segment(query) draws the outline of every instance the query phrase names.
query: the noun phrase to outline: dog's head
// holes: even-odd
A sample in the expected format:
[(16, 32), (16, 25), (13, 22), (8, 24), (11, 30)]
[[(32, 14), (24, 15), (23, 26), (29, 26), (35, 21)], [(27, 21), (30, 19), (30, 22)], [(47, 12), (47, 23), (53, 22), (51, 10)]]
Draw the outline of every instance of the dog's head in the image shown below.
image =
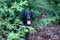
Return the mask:
[(29, 10), (26, 10), (22, 12), (22, 21), (26, 22), (27, 25), (30, 25), (31, 23), (31, 19), (32, 19), (34, 15), (33, 16), (34, 13), (33, 12)]
[(31, 23), (31, 15), (32, 15), (31, 11), (27, 10), (26, 12), (25, 10), (25, 15), (27, 20), (26, 21), (29, 26)]

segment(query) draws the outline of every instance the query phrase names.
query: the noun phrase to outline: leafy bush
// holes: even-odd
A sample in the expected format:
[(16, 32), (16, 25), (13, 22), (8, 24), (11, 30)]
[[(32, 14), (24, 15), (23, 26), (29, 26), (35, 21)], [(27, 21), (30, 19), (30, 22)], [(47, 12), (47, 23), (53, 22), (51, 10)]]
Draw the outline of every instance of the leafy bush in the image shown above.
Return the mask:
[[(41, 28), (44, 24), (51, 24), (52, 22), (57, 23), (55, 22), (59, 22), (60, 18), (59, 19), (60, 15), (60, 0), (0, 0), (0, 39), (2, 40), (6, 40), (4, 39), (9, 40), (23, 40), (23, 38), (26, 32), (34, 32), (35, 30), (31, 27), (22, 26), (23, 24), (21, 20), (20, 19), (20, 13), (22, 10), (29, 9), (32, 11), (34, 11), (35, 15), (35, 21), (34, 19), (33, 23)], [(42, 20), (41, 18), (40, 20), (41, 16), (43, 16)], [(39, 18), (40, 19), (37, 18), (38, 16)], [(39, 21), (38, 22), (38, 20), (39, 20)], [(12, 36), (13, 36), (13, 37), (12, 38)]]
[(27, 1), (19, 0), (0, 0), (0, 40), (24, 40), (25, 34), (28, 32), (33, 33), (35, 31), (34, 28), (28, 26), (24, 26), (21, 20), (20, 19), (20, 12), (25, 9), (24, 8), (23, 6), (25, 5), (25, 6), (29, 5), (27, 3)]
[[(41, 15), (44, 16), (44, 18), (39, 20), (39, 21), (37, 19), (34, 21), (34, 23), (41, 28), (44, 24), (50, 24), (54, 22), (55, 23), (59, 22), (60, 19), (59, 16), (60, 17), (60, 0), (28, 0), (29, 6), (30, 6), (30, 8), (32, 8), (34, 10), (38, 11), (38, 14), (37, 14), (39, 16), (40, 15), (41, 18)], [(37, 13), (37, 12), (34, 12)], [(39, 12), (41, 12), (39, 13)], [(39, 15), (38, 14), (39, 14)]]

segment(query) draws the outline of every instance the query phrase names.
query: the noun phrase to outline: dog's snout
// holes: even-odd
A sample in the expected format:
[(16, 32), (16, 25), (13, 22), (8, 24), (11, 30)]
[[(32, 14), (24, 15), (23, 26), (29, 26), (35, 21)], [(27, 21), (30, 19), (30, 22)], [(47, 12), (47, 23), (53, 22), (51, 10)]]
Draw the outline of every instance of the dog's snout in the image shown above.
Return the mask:
[(30, 20), (31, 18), (30, 13), (27, 13), (26, 18), (27, 16), (27, 20)]
[(27, 18), (27, 20), (30, 20), (31, 19), (29, 15)]

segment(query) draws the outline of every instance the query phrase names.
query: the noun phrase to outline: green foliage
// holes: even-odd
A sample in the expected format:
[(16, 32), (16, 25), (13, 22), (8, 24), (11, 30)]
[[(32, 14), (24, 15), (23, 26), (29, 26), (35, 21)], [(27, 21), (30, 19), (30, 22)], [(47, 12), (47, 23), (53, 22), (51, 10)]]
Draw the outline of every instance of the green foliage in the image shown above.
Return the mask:
[[(7, 40), (25, 40), (23, 39), (25, 37), (25, 33), (28, 32), (29, 32), (33, 31), (32, 34), (33, 32), (34, 34), (34, 29), (31, 27), (27, 27), (29, 26), (25, 27), (27, 26), (20, 26), (20, 28), (19, 29), (13, 28), (18, 31), (16, 32), (18, 33), (14, 33), (13, 31), (8, 34)], [(21, 38), (22, 36), (23, 38)]]
[[(15, 24), (8, 24), (4, 23), (6, 24), (1, 24), (0, 29), (0, 35), (2, 36), (6, 36), (8, 38), (5, 40), (18, 40), (16, 39), (20, 40), (24, 39), (25, 35), (25, 33), (30, 32), (30, 33), (34, 33), (35, 32), (34, 28), (27, 26), (23, 26)], [(21, 39), (21, 37), (22, 37), (22, 38)]]
[[(22, 26), (23, 24), (22, 21), (20, 20), (20, 13), (22, 10), (29, 9), (35, 13), (35, 20), (34, 21), (32, 20), (35, 25), (39, 26), (41, 29), (43, 25), (45, 25), (45, 24), (50, 24), (53, 23), (53, 22), (56, 23), (56, 22), (59, 22), (60, 18), (59, 17), (60, 17), (60, 0), (0, 0), (0, 38), (2, 40), (6, 39), (6, 40), (25, 40), (22, 38), (21, 37), (24, 37), (26, 32), (31, 32), (31, 33), (35, 31), (34, 28), (31, 27)], [(42, 19), (39, 19), (39, 21), (38, 21), (38, 17), (41, 17), (43, 15), (44, 17)], [(7, 37), (7, 38), (4, 38), (3, 36)], [(41, 15), (41, 14), (43, 14)], [(42, 9), (43, 9), (43, 10)], [(21, 25), (20, 25), (21, 24)]]
[(21, 20), (20, 19), (20, 12), (25, 9), (24, 8), (23, 6), (25, 6), (23, 5), (28, 6), (27, 2), (28, 3), (29, 2), (22, 0), (0, 0), (0, 40), (24, 40), (25, 35), (27, 32), (34, 33), (35, 32), (34, 28), (28, 26), (24, 26)]
[(56, 22), (56, 17), (50, 17), (48, 18), (44, 18), (38, 21), (40, 22), (37, 24), (41, 29), (43, 25), (49, 25), (54, 22)]
[[(36, 20), (34, 21), (35, 25), (39, 26), (41, 28), (44, 24), (50, 24), (53, 23), (53, 22), (56, 23), (56, 22), (59, 22), (60, 19), (59, 17), (60, 17), (60, 0), (28, 0), (28, 2), (30, 7), (29, 8), (33, 9), (34, 11), (36, 10), (36, 11), (38, 11), (38, 13), (37, 12), (35, 12), (38, 16), (37, 17), (40, 15), (41, 18), (41, 15), (40, 14), (44, 14), (44, 16), (47, 16), (42, 19), (41, 19), (38, 21), (38, 18), (36, 18)], [(44, 10), (40, 11), (41, 10), (41, 8)], [(39, 11), (41, 12), (39, 13)], [(46, 12), (46, 13), (45, 13)], [(39, 14), (39, 15), (38, 14)]]

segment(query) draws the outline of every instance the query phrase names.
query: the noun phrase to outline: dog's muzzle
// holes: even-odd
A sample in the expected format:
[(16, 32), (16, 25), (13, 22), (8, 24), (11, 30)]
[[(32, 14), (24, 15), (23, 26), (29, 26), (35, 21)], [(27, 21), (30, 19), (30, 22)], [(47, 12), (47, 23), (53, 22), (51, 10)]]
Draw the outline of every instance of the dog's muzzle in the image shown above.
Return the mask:
[(30, 25), (31, 24), (31, 20), (27, 20), (27, 24)]

